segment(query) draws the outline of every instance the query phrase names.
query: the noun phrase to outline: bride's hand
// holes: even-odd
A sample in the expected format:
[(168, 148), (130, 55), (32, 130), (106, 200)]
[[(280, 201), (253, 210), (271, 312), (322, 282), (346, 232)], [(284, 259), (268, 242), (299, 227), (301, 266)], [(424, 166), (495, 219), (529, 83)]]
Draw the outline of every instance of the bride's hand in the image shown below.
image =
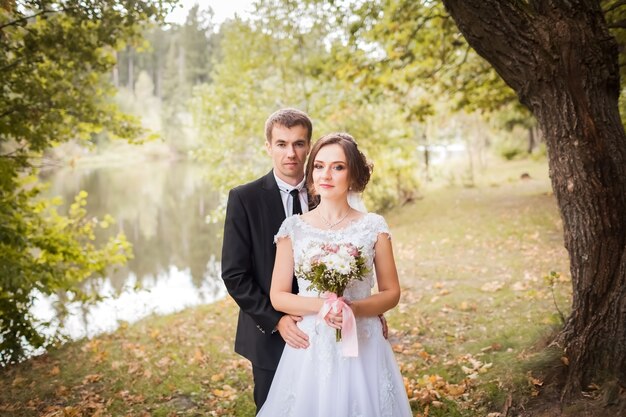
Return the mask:
[(342, 327), (343, 316), (341, 311), (335, 312), (334, 312), (332, 308), (327, 314), (324, 319), (328, 326), (329, 326), (336, 329), (341, 329)]

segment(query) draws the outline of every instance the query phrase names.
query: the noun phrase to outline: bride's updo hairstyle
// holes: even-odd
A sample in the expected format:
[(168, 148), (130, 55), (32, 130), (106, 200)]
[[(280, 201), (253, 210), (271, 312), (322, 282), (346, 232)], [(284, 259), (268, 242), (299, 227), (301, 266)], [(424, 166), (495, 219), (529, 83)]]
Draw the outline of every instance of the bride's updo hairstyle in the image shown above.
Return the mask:
[(306, 181), (308, 189), (315, 194), (313, 178), (312, 176), (314, 163), (316, 157), (321, 148), (328, 145), (337, 144), (343, 149), (346, 159), (350, 181), (350, 190), (356, 192), (362, 192), (368, 183), (374, 166), (368, 162), (364, 154), (358, 150), (357, 144), (353, 137), (347, 133), (335, 132), (323, 136), (315, 143), (312, 149), (307, 163), (306, 174)]

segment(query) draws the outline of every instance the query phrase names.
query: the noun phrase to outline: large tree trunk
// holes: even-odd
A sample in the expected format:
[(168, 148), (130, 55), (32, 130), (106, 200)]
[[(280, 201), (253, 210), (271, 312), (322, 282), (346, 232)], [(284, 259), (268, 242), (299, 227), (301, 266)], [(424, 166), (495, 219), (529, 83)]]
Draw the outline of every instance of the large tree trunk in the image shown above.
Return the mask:
[(573, 292), (572, 312), (561, 335), (569, 364), (564, 394), (567, 399), (586, 388), (591, 381), (617, 378), (625, 385), (626, 380), (626, 137), (620, 120), (618, 108), (619, 84), (617, 45), (608, 32), (598, 1), (584, 0), (532, 0), (523, 2), (512, 0), (442, 0), (470, 45), (493, 66), (502, 77), (517, 93), (522, 103), (529, 107), (538, 120), (548, 148), (550, 177), (563, 221), (565, 245), (570, 255)]

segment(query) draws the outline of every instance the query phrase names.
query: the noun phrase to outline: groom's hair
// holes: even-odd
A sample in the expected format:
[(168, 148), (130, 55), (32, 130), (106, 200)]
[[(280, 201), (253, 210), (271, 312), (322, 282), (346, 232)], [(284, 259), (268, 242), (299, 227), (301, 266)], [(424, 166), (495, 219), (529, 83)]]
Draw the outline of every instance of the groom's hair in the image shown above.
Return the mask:
[(275, 125), (283, 126), (290, 129), (295, 126), (301, 126), (307, 129), (307, 143), (311, 143), (312, 131), (313, 128), (311, 120), (307, 114), (299, 110), (292, 108), (284, 108), (275, 112), (269, 116), (265, 123), (265, 134), (267, 142), (271, 144), (272, 142), (272, 131)]
[(321, 148), (328, 145), (337, 144), (342, 148), (345, 154), (350, 180), (350, 190), (356, 192), (363, 192), (368, 182), (373, 170), (373, 166), (359, 149), (356, 142), (352, 136), (347, 133), (335, 132), (326, 135), (320, 138), (314, 145), (312, 149), (307, 163), (306, 174), (306, 182), (308, 190), (314, 191), (313, 177), (312, 176), (314, 162), (317, 154)]

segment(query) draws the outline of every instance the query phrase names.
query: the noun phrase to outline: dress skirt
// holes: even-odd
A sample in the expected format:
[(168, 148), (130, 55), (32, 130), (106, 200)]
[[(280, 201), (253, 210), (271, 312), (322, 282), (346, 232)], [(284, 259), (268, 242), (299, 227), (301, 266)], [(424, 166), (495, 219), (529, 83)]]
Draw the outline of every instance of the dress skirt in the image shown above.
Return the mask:
[(262, 417), (412, 417), (402, 377), (389, 342), (382, 336), (382, 326), (378, 317), (357, 319), (358, 349), (358, 357), (346, 357), (342, 355), (341, 342), (336, 342), (335, 329), (330, 327), (323, 321), (316, 323), (316, 316), (305, 316), (298, 326), (309, 335), (310, 346), (306, 349), (294, 349), (287, 345), (284, 350), (267, 399), (258, 415)]

